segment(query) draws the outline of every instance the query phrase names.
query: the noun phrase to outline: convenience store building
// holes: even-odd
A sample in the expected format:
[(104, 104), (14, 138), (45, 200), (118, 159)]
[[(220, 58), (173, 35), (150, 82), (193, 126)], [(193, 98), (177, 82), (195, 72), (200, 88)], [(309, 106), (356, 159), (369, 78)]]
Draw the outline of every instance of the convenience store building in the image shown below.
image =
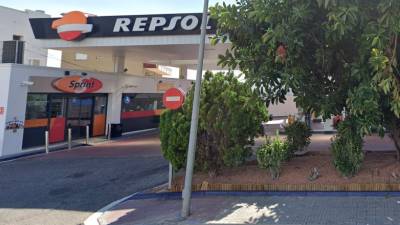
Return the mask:
[[(121, 124), (124, 133), (158, 127), (159, 116), (163, 109), (162, 95), (168, 88), (177, 87), (187, 91), (194, 82), (188, 79), (190, 71), (196, 68), (201, 19), (201, 14), (136, 15), (128, 16), (93, 16), (77, 11), (64, 14), (62, 18), (33, 18), (29, 20), (35, 39), (40, 42), (43, 48), (62, 51), (61, 68), (56, 68), (8, 63), (0, 64), (0, 155), (0, 159), (30, 153), (33, 148), (43, 146), (45, 141), (45, 131), (49, 131), (50, 144), (66, 141), (68, 128), (72, 129), (72, 137), (76, 139), (86, 136), (86, 126), (89, 126), (90, 137), (103, 136), (108, 132), (109, 124)], [(204, 69), (215, 70), (221, 69), (217, 66), (218, 54), (224, 53), (228, 45), (211, 46), (207, 40)], [(179, 77), (168, 78), (170, 68), (178, 68)], [(211, 34), (215, 25), (209, 20), (208, 30)]]

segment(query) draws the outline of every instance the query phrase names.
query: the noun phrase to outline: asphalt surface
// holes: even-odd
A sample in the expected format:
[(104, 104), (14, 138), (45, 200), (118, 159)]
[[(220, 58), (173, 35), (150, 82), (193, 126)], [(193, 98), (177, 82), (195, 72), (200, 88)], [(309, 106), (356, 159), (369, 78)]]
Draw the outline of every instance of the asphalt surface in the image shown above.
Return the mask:
[(0, 225), (71, 225), (80, 224), (93, 213), (111, 202), (136, 192), (145, 190), (167, 182), (168, 176), (168, 164), (161, 155), (158, 134), (148, 134), (140, 136), (122, 139), (112, 143), (106, 143), (95, 146), (77, 148), (67, 151), (54, 152), (47, 155), (42, 155), (0, 163)]

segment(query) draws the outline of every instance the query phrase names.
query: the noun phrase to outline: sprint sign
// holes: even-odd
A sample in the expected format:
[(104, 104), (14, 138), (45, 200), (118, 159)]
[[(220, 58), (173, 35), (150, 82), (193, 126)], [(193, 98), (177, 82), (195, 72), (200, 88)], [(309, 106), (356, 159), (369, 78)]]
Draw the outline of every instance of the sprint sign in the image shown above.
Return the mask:
[(163, 98), (163, 102), (166, 108), (169, 109), (175, 110), (180, 108), (183, 104), (185, 99), (185, 94), (183, 90), (178, 88), (170, 88), (164, 93)]

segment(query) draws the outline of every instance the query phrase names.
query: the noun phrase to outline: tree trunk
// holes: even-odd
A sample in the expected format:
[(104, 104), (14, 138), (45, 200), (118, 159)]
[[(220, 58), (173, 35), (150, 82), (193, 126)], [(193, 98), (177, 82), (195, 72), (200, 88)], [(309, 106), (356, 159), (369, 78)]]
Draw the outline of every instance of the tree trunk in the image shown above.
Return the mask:
[(396, 123), (396, 125), (392, 127), (391, 132), (391, 137), (393, 140), (395, 144), (397, 152), (397, 160), (399, 160), (400, 162), (400, 127), (398, 123)]

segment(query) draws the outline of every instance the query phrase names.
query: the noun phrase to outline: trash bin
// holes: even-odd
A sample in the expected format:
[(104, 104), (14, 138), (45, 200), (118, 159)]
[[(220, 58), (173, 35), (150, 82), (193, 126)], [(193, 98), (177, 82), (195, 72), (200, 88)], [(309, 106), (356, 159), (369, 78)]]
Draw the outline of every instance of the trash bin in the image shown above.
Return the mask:
[(111, 138), (120, 137), (122, 136), (122, 124), (111, 124)]

